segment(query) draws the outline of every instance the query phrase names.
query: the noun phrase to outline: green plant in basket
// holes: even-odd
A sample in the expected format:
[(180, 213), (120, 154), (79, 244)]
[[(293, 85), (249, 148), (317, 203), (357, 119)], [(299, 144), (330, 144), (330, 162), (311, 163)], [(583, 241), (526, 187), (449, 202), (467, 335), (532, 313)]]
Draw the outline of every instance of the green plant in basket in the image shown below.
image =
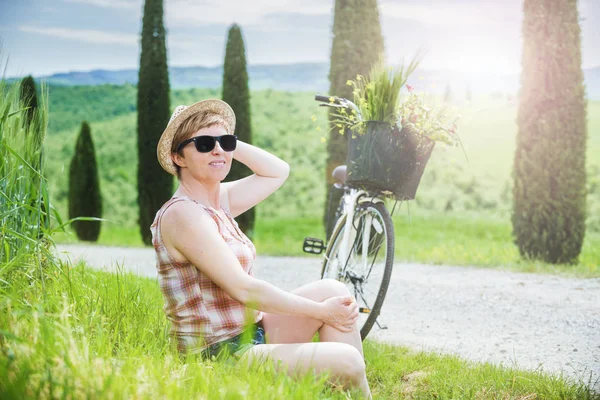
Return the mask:
[(368, 121), (377, 121), (386, 122), (391, 126), (397, 122), (400, 99), (400, 92), (410, 75), (418, 66), (420, 58), (416, 57), (406, 68), (402, 65), (396, 68), (386, 66), (381, 58), (372, 68), (367, 78), (358, 74), (355, 80), (350, 80), (346, 83), (353, 87), (353, 100), (359, 110), (349, 110), (345, 108), (339, 108), (334, 118), (335, 127), (339, 128), (342, 135), (347, 129), (354, 133), (360, 134), (364, 133)]
[(436, 142), (440, 141), (450, 144), (459, 139), (456, 133), (456, 121), (451, 121), (449, 126), (445, 110), (434, 111), (425, 107), (424, 102), (408, 87), (409, 93), (405, 100), (401, 98), (401, 90), (420, 63), (420, 54), (406, 67), (402, 66), (395, 68), (389, 67), (381, 60), (374, 66), (367, 77), (360, 76), (347, 82), (353, 87), (355, 108), (338, 107), (334, 119), (335, 128), (339, 128), (341, 134), (349, 133), (347, 164), (348, 172), (347, 181), (348, 185), (395, 196), (402, 200), (414, 199), (423, 172)]

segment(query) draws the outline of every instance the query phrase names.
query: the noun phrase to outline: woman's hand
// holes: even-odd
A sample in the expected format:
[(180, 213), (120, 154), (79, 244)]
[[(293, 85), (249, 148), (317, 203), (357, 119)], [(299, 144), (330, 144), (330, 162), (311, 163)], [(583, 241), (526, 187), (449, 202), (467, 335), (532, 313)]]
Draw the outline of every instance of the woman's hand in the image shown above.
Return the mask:
[(354, 329), (358, 316), (358, 307), (355, 300), (352, 296), (335, 296), (337, 297), (332, 297), (322, 302), (325, 311), (322, 321), (327, 324), (343, 332), (350, 332)]

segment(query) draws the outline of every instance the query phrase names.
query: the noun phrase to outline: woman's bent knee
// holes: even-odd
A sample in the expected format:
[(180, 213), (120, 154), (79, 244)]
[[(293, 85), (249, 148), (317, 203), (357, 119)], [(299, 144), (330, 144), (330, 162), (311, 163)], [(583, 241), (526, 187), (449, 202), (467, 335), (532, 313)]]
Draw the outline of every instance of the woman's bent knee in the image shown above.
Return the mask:
[(338, 353), (334, 359), (334, 365), (331, 365), (331, 371), (336, 377), (353, 385), (360, 383), (364, 378), (366, 369), (364, 360), (361, 354), (355, 347), (346, 344), (338, 343), (339, 350), (336, 352)]
[(322, 281), (326, 284), (331, 296), (342, 296), (349, 295), (350, 291), (349, 290), (345, 284), (339, 281), (332, 279), (325, 279)]

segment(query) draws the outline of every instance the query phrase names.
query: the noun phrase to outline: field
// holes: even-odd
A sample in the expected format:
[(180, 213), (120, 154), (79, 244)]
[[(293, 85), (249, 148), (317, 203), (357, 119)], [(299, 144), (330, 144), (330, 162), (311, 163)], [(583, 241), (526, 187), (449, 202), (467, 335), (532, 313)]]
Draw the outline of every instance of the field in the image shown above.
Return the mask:
[[(512, 267), (527, 270), (539, 270), (537, 265), (529, 263), (523, 266), (511, 238), (510, 216), (512, 193), (511, 173), (516, 133), (516, 106), (513, 100), (497, 95), (476, 97), (471, 105), (462, 102), (457, 106), (463, 115), (461, 134), (466, 154), (459, 148), (450, 148), (438, 145), (426, 170), (416, 200), (402, 206), (396, 213), (397, 258), (409, 261)], [(105, 214), (100, 242), (118, 245), (142, 245), (136, 225), (137, 213), (135, 180), (136, 174), (136, 147), (135, 86), (106, 86), (90, 87), (50, 87), (50, 125), (46, 148), (45, 173), (50, 181), (52, 198), (60, 211), (66, 216), (68, 167), (81, 121), (86, 118), (90, 122), (99, 162)], [(320, 221), (325, 201), (325, 175), (326, 144), (322, 142), (327, 130), (326, 113), (312, 99), (313, 93), (291, 93), (266, 90), (252, 93), (251, 103), (254, 143), (286, 160), (291, 166), (291, 176), (281, 189), (257, 207), (256, 241), (259, 252), (271, 254), (299, 254), (303, 235), (324, 237)], [(600, 101), (588, 104), (588, 213), (586, 241), (577, 274), (585, 276), (600, 274), (600, 174)], [(179, 104), (189, 104), (199, 99), (219, 96), (218, 91), (206, 89), (173, 90), (171, 103), (173, 108)]]
[[(167, 332), (168, 324), (162, 309), (162, 297), (157, 281), (122, 272), (107, 273), (59, 261), (52, 256), (53, 230), (45, 226), (39, 231), (40, 206), (29, 206), (47, 201), (47, 190), (31, 183), (40, 172), (31, 165), (40, 157), (34, 150), (42, 141), (26, 140), (42, 133), (38, 125), (12, 124), (3, 119), (0, 126), (5, 135), (0, 147), (2, 151), (4, 188), (11, 196), (6, 196), (0, 246), (0, 306), (0, 398), (171, 398), (350, 399), (358, 395), (326, 382), (327, 375), (308, 374), (296, 380), (275, 371), (271, 363), (245, 365), (225, 360), (204, 360), (179, 357)], [(590, 389), (592, 382), (576, 381), (561, 375), (519, 370), (500, 365), (468, 362), (452, 356), (412, 351), (408, 348), (365, 341), (366, 372), (375, 398), (389, 399), (406, 398), (531, 399), (535, 398), (596, 400), (600, 397)], [(56, 192), (55, 200), (64, 208), (60, 193), (80, 117), (75, 104), (86, 104), (89, 119), (97, 130), (97, 140), (108, 216), (113, 222), (108, 225), (102, 240), (136, 245), (135, 200), (131, 171), (135, 169), (135, 160), (130, 157), (135, 136), (130, 130), (133, 118), (125, 95), (113, 100), (101, 92), (106, 88), (76, 88), (94, 94), (100, 103), (90, 105), (70, 92), (63, 93), (73, 107), (71, 111), (57, 107), (46, 148), (47, 162), (46, 171)], [(509, 233), (500, 206), (491, 214), (465, 204), (463, 209), (444, 207), (445, 211), (436, 210), (435, 205), (417, 204), (410, 213), (398, 213), (396, 221), (400, 237), (408, 241), (398, 243), (398, 251), (416, 258), (427, 257), (456, 261), (451, 251), (421, 251), (428, 246), (446, 242), (461, 255), (484, 243), (490, 248), (506, 239)], [(291, 204), (290, 212), (262, 213), (256, 242), (268, 252), (283, 252), (297, 240), (295, 235), (315, 232), (320, 229), (318, 206), (297, 213)], [(305, 172), (315, 168), (309, 162), (323, 156), (322, 147), (311, 152), (294, 150), (304, 139), (289, 132), (272, 133), (259, 139), (290, 152), (282, 156)], [(265, 93), (262, 106), (268, 105), (270, 96), (291, 108), (298, 106), (289, 94)], [(12, 91), (10, 97), (0, 98), (0, 109), (20, 108), (19, 104), (10, 105), (19, 93)], [(269, 202), (285, 205), (290, 184)], [(126, 88), (107, 88), (129, 96), (132, 90)], [(302, 182), (319, 182), (310, 173)], [(317, 204), (323, 200), (307, 196), (306, 201)], [(101, 111), (103, 102), (112, 106)], [(112, 178), (121, 174), (121, 182)]]

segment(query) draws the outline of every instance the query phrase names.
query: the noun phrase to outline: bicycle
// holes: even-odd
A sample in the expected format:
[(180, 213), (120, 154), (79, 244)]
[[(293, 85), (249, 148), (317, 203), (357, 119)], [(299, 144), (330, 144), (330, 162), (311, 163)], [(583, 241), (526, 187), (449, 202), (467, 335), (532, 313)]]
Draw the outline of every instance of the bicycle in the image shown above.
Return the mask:
[[(389, 195), (383, 191), (366, 190), (346, 185), (346, 165), (339, 165), (332, 173), (335, 182), (333, 187), (344, 191), (335, 215), (334, 228), (326, 246), (321, 239), (309, 237), (304, 239), (303, 248), (304, 252), (315, 254), (325, 253), (320, 279), (328, 278), (335, 279), (346, 284), (354, 295), (359, 306), (359, 323), (361, 337), (363, 341), (376, 323), (380, 329), (388, 329), (377, 321), (387, 292), (393, 267), (395, 240), (392, 216), (398, 201), (395, 202), (391, 214), (387, 209), (385, 199)], [(315, 100), (320, 101), (322, 106), (350, 108), (356, 110), (359, 116), (358, 110), (352, 102), (343, 98), (316, 95)]]

